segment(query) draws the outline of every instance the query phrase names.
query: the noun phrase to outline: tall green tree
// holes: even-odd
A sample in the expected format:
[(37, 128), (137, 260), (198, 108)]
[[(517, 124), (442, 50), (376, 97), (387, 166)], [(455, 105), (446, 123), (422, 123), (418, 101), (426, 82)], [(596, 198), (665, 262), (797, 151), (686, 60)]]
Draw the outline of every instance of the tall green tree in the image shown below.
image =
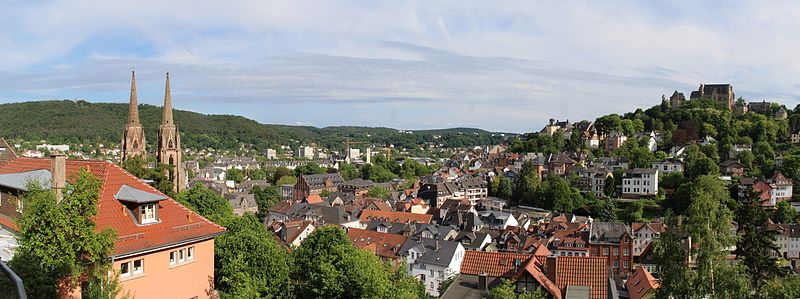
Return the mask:
[(527, 161), (522, 165), (516, 185), (512, 194), (512, 198), (515, 203), (531, 203), (534, 199), (535, 193), (539, 185), (539, 180), (536, 174), (534, 167), (530, 161)]
[(739, 199), (740, 204), (736, 214), (736, 218), (738, 223), (738, 233), (740, 237), (737, 243), (736, 251), (737, 259), (741, 260), (743, 265), (748, 268), (747, 272), (750, 278), (751, 283), (755, 288), (757, 292), (763, 291), (762, 288), (767, 282), (779, 274), (780, 270), (777, 265), (777, 258), (772, 255), (778, 253), (779, 248), (775, 242), (777, 232), (768, 228), (767, 223), (769, 218), (766, 212), (761, 205), (760, 196), (753, 189), (747, 190), (746, 195)]
[(656, 298), (693, 298), (693, 284), (696, 275), (688, 267), (689, 252), (684, 244), (684, 239), (687, 234), (680, 225), (681, 221), (680, 216), (674, 216), (668, 210), (665, 216), (666, 230), (654, 243), (654, 261), (661, 276), (660, 287), (656, 291)]
[[(10, 264), (11, 268), (23, 279), (29, 298), (55, 298), (58, 292), (69, 292), (80, 286), (84, 279), (91, 285), (101, 284), (110, 269), (110, 261), (109, 254), (113, 251), (115, 234), (111, 229), (96, 232), (96, 225), (93, 220), (98, 210), (101, 182), (86, 170), (81, 170), (74, 184), (68, 185), (63, 199), (59, 202), (51, 190), (46, 190), (35, 184), (29, 184), (29, 191), (21, 199), (24, 203), (25, 208), (17, 223), (19, 230), (17, 237), (20, 246)], [(56, 284), (63, 285), (57, 289)]]
[(233, 209), (229, 201), (218, 194), (199, 183), (179, 194), (177, 201), (201, 215), (216, 223), (225, 226), (233, 217)]
[(292, 285), (290, 279), (290, 259), (287, 252), (278, 245), (270, 233), (266, 231), (260, 221), (252, 215), (246, 215), (242, 217), (237, 217), (228, 224), (226, 233), (215, 240), (215, 269), (216, 287), (224, 298), (286, 298), (292, 296)]

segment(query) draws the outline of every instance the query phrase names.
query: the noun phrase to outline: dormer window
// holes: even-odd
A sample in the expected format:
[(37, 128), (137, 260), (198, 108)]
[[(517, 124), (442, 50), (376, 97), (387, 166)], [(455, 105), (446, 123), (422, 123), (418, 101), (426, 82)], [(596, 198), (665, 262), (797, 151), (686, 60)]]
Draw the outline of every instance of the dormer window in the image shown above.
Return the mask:
[(158, 221), (156, 217), (157, 204), (145, 204), (141, 206), (140, 207), (140, 212), (141, 214), (139, 219), (141, 224), (145, 224), (154, 223)]
[(159, 194), (144, 191), (125, 185), (123, 185), (115, 196), (115, 198), (123, 204), (138, 225), (146, 225), (160, 222), (159, 221), (159, 202), (167, 198), (166, 196)]

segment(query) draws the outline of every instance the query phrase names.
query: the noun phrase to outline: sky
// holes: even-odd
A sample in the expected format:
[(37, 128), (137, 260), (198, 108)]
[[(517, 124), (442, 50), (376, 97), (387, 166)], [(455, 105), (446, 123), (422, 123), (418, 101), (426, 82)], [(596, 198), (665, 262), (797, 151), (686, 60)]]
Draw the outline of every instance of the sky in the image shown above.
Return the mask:
[(800, 37), (800, 2), (792, 1), (658, 1), (310, 1), (204, 1), (18, 1), (0, 0), (0, 99), (1, 103), (55, 99), (81, 99), (93, 102), (128, 102), (131, 70), (136, 69), (139, 103), (163, 104), (164, 73), (169, 71), (174, 108), (212, 114), (239, 114), (263, 123), (322, 126), (342, 125), (381, 126), (403, 129), (470, 127), (507, 132), (536, 132), (551, 118), (574, 121), (654, 106), (677, 90), (687, 95), (702, 83), (733, 83), (735, 93), (749, 101), (778, 101), (791, 108), (800, 103)]

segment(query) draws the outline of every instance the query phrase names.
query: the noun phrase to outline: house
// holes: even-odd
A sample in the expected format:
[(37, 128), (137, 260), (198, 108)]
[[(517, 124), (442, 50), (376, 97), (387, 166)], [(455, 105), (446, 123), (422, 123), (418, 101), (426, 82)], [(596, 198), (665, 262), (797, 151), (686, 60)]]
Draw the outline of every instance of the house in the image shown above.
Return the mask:
[(652, 168), (657, 169), (663, 174), (679, 173), (683, 173), (684, 167), (682, 161), (672, 158), (660, 161), (656, 161), (652, 163)]
[(276, 236), (286, 245), (291, 248), (298, 248), (304, 240), (315, 230), (315, 227), (311, 221), (301, 220), (291, 221), (279, 223), (273, 231)]
[[(116, 234), (114, 251), (110, 254), (113, 268), (119, 276), (122, 291), (140, 298), (210, 298), (215, 292), (212, 284), (214, 273), (214, 237), (224, 233), (225, 229), (190, 210), (115, 164), (108, 162), (66, 159), (64, 155), (55, 155), (50, 158), (15, 158), (0, 165), (0, 209), (1, 219), (17, 219), (25, 206), (18, 199), (27, 192), (27, 180), (37, 180), (47, 188), (54, 188), (57, 198), (61, 198), (62, 188), (68, 183), (73, 183), (79, 171), (85, 169), (100, 180), (101, 186), (97, 214), (94, 219), (97, 230), (112, 229)], [(12, 228), (3, 221), (4, 228)]]
[[(544, 268), (547, 276), (563, 293), (563, 298), (580, 298), (582, 297), (571, 297), (568, 289), (577, 286), (589, 288), (589, 299), (606, 299), (610, 298), (614, 284), (610, 279), (608, 270), (609, 266), (604, 257), (579, 257), (559, 256), (557, 257), (548, 257), (544, 263)], [(587, 298), (584, 294), (583, 298)]]
[(636, 168), (632, 169), (624, 170), (622, 188), (623, 198), (634, 198), (655, 197), (658, 193), (658, 184), (659, 170), (650, 168)]
[(793, 194), (793, 181), (785, 177), (780, 171), (774, 173), (770, 180), (770, 183), (773, 189), (771, 196), (771, 201), (776, 203), (782, 201), (791, 201)]
[(225, 199), (227, 199), (231, 205), (233, 209), (234, 215), (241, 216), (247, 213), (254, 214), (258, 213), (258, 206), (254, 195), (249, 193), (238, 192), (236, 193), (229, 193), (224, 195)]
[(410, 238), (404, 243), (400, 254), (405, 258), (408, 265), (408, 274), (420, 280), (424, 285), (427, 293), (432, 296), (439, 296), (438, 287), (443, 281), (459, 273), (463, 259), (465, 254), (465, 250), (461, 243), (436, 239), (416, 238)]
[(401, 235), (384, 233), (354, 228), (347, 229), (347, 237), (352, 241), (354, 246), (372, 252), (382, 260), (391, 262), (394, 265), (399, 265), (402, 260), (401, 258), (400, 251), (402, 247), (408, 239), (408, 237)]
[(738, 160), (728, 159), (720, 164), (720, 170), (723, 175), (728, 175), (734, 177), (740, 177), (744, 175), (745, 169), (745, 165), (739, 162)]
[(643, 267), (637, 267), (633, 274), (626, 282), (626, 286), (630, 299), (647, 299), (655, 297), (655, 290), (660, 287), (660, 283)]
[(633, 264), (633, 239), (629, 232), (631, 231), (626, 224), (619, 222), (608, 222), (594, 221), (591, 225), (589, 236), (589, 246), (591, 249), (591, 256), (602, 257), (607, 260), (608, 267), (612, 269), (615, 276), (624, 276), (632, 270)]
[(558, 153), (556, 154), (551, 154), (548, 159), (548, 163), (547, 165), (549, 173), (550, 174), (561, 176), (565, 175), (569, 169), (571, 169), (577, 162), (571, 158), (567, 155), (563, 153)]
[(505, 229), (511, 226), (516, 226), (519, 224), (517, 220), (512, 213), (503, 211), (489, 210), (485, 210), (483, 211), (478, 211), (477, 214), (480, 220), (486, 225), (491, 228), (496, 229)]
[(299, 176), (293, 190), (293, 197), (295, 201), (300, 202), (310, 195), (319, 195), (324, 189), (330, 192), (334, 192), (338, 190), (338, 186), (344, 182), (343, 179), (339, 173), (334, 173), (330, 174), (325, 174), (303, 175)]
[(663, 223), (637, 223), (631, 223), (633, 235), (633, 250), (634, 262), (636, 262), (637, 258), (642, 254), (647, 247), (659, 238), (660, 234), (664, 233), (666, 229), (666, 225)]
[(685, 101), (685, 97), (683, 93), (679, 93), (676, 89), (673, 94), (669, 99), (671, 108), (675, 109), (680, 107)]
[(800, 131), (789, 134), (791, 135), (790, 136), (790, 142), (793, 144), (799, 144), (800, 142)]
[(366, 180), (359, 178), (357, 178), (352, 180), (346, 181), (340, 184), (338, 188), (341, 192), (351, 193), (357, 196), (367, 196), (369, 189), (373, 187), (374, 183), (370, 180)]
[(520, 293), (524, 291), (532, 292), (539, 289), (553, 297), (559, 299), (563, 298), (561, 290), (545, 274), (544, 265), (535, 255), (493, 252), (467, 251), (461, 264), (460, 275), (440, 298), (460, 299), (471, 298), (485, 298), (489, 296), (489, 291), (501, 283), (503, 279), (514, 280), (516, 292)]
[(607, 135), (605, 139), (605, 150), (606, 152), (610, 152), (622, 146), (627, 139), (627, 138), (628, 137), (621, 133), (617, 132), (613, 132)]
[(466, 250), (481, 250), (492, 241), (491, 235), (486, 231), (481, 230), (479, 231), (474, 231), (462, 230), (454, 237), (451, 240), (462, 244)]
[(365, 228), (368, 223), (374, 220), (378, 220), (391, 222), (408, 223), (412, 223), (427, 224), (431, 223), (432, 215), (426, 214), (419, 214), (404, 212), (385, 211), (373, 210), (366, 210), (361, 212), (359, 219), (362, 228)]
[(481, 198), (480, 204), (479, 204), (482, 208), (492, 210), (496, 210), (501, 211), (506, 207), (508, 206), (508, 201), (506, 200), (495, 197), (487, 197), (482, 199)]
[(484, 198), (488, 196), (488, 184), (486, 180), (482, 178), (469, 178), (471, 179), (466, 179), (460, 182), (466, 194), (466, 198), (474, 205), (476, 205), (479, 199)]
[(605, 197), (605, 186), (607, 178), (613, 179), (613, 173), (611, 169), (602, 165), (596, 165), (598, 166), (586, 167), (576, 167), (570, 172), (578, 174), (577, 186), (580, 191), (593, 194), (597, 198)]

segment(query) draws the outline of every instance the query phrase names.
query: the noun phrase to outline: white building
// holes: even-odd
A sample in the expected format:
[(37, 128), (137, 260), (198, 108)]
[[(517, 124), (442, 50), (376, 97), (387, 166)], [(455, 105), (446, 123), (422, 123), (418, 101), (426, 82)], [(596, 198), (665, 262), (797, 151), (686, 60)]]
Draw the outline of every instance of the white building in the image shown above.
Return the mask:
[(298, 148), (296, 153), (296, 157), (300, 158), (313, 159), (315, 158), (315, 149), (312, 147), (306, 146), (302, 146)]
[(409, 238), (404, 244), (401, 249), (400, 254), (405, 257), (408, 267), (408, 274), (418, 279), (425, 285), (426, 291), (431, 296), (439, 296), (438, 288), (440, 283), (449, 278), (459, 273), (464, 256), (465, 250), (462, 244), (457, 242), (434, 239), (423, 238), (416, 240)]
[(650, 168), (635, 168), (633, 169), (625, 170), (623, 176), (623, 185), (622, 183), (623, 198), (631, 198), (652, 197), (657, 195), (658, 189), (658, 176), (659, 170)]
[(683, 173), (683, 163), (679, 160), (670, 158), (670, 159), (660, 161), (656, 161), (652, 163), (652, 169), (658, 169), (660, 173), (666, 174), (675, 173)]
[(266, 158), (269, 159), (277, 159), (277, 151), (274, 149), (267, 149), (266, 154)]

